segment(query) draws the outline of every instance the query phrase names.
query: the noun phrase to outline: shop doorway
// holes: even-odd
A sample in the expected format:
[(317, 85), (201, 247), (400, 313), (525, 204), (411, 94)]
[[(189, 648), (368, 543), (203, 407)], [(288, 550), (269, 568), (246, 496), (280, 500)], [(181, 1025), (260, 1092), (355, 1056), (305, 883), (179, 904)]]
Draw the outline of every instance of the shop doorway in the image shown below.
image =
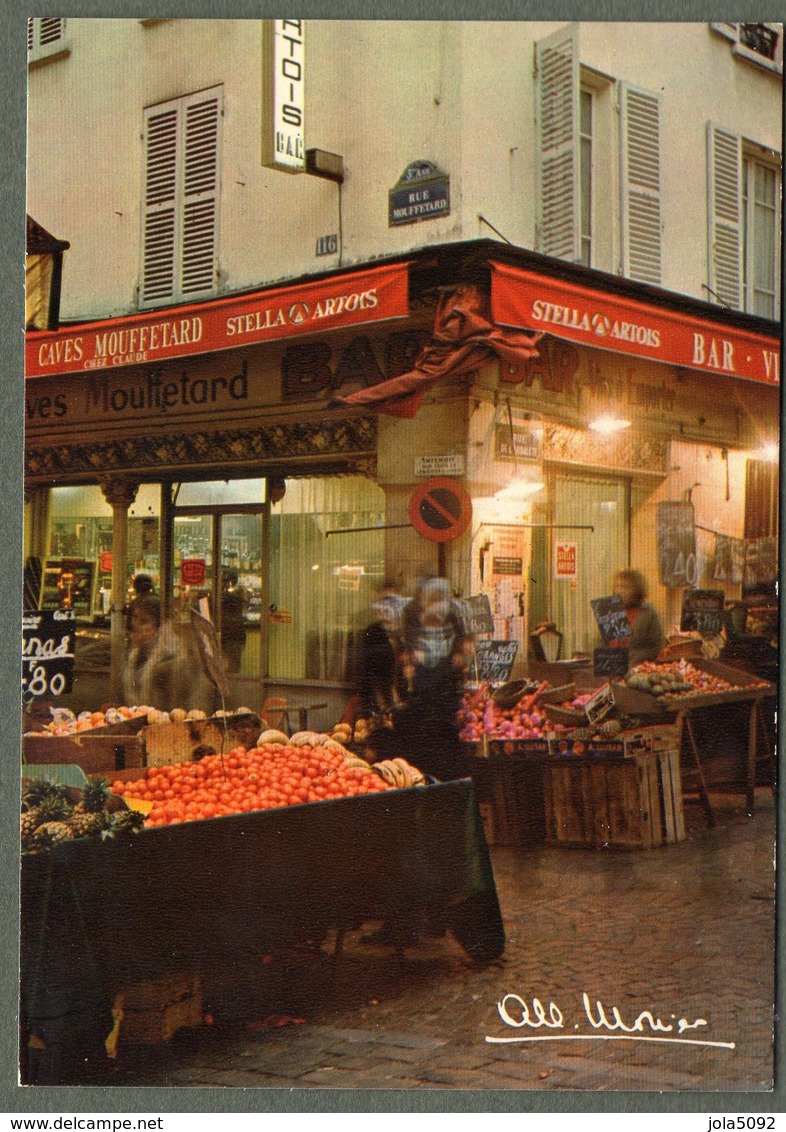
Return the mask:
[(262, 612), (263, 566), (262, 538), (263, 504), (220, 507), (176, 506), (173, 513), (172, 530), (171, 610), (176, 617), (193, 607), (208, 616), (216, 630), (234, 699), (258, 695), (262, 674), (261, 616)]
[[(555, 473), (552, 483), (552, 523), (557, 525), (551, 532), (550, 574), (551, 578), (551, 618), (563, 636), (563, 658), (577, 654), (590, 654), (598, 642), (598, 631), (590, 603), (593, 598), (610, 595), (615, 572), (630, 566), (630, 481), (622, 478), (577, 474)], [(591, 526), (594, 530), (579, 529), (584, 525)]]

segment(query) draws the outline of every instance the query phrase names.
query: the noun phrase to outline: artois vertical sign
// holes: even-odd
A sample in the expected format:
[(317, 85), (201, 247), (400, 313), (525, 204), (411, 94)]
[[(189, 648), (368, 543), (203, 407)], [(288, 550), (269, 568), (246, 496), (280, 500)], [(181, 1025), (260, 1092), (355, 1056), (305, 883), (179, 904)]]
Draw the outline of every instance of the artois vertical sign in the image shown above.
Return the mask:
[(261, 160), (263, 165), (291, 173), (304, 172), (306, 160), (304, 111), (305, 77), (305, 20), (262, 20), (262, 121)]

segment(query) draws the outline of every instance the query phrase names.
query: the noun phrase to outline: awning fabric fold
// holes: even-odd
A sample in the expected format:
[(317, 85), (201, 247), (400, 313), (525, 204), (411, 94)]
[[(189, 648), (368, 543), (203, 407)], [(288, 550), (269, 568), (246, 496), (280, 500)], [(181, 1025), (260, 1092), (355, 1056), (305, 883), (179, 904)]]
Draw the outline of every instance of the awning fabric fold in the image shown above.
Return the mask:
[(475, 284), (464, 284), (449, 293), (442, 293), (438, 304), (432, 340), (425, 346), (408, 372), (372, 386), (333, 400), (335, 405), (360, 406), (402, 418), (414, 418), (426, 392), (441, 381), (477, 370), (483, 364), (497, 358), (501, 361), (500, 375), (501, 381), (516, 384), (523, 380), (525, 364), (537, 354), (537, 343), (542, 335), (494, 325), (491, 319), (489, 297)]

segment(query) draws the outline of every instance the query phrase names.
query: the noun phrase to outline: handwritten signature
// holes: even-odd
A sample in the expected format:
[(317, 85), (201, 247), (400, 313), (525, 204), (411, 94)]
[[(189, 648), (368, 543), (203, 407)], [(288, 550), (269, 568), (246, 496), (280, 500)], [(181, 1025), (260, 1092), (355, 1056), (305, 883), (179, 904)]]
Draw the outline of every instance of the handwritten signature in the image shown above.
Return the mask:
[[(582, 992), (583, 1015), (595, 1033), (546, 1033), (505, 1037), (486, 1036), (486, 1041), (492, 1043), (574, 1040), (631, 1040), (698, 1045), (734, 1049), (735, 1043), (681, 1037), (685, 1033), (709, 1025), (705, 1019), (699, 1017), (692, 1021), (671, 1013), (666, 1021), (649, 1010), (642, 1011), (626, 1022), (617, 1006), (608, 1007), (599, 999), (592, 1003), (588, 994)], [(566, 1027), (565, 1017), (561, 1009), (551, 1000), (545, 1008), (539, 998), (531, 998), (531, 1004), (516, 994), (506, 994), (497, 1004), (499, 1015), (504, 1023), (512, 1028), (551, 1031), (564, 1031)], [(576, 1021), (573, 1025), (574, 1032), (580, 1030), (580, 1024)]]

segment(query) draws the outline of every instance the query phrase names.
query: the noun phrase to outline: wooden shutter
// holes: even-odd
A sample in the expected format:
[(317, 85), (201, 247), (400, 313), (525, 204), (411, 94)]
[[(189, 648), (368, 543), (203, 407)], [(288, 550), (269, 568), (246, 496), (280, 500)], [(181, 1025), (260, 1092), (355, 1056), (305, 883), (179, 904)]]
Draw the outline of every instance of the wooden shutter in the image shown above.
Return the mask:
[(145, 171), (140, 306), (158, 305), (170, 301), (207, 295), (214, 291), (216, 260), (219, 145), (221, 108), (221, 91), (215, 89), (146, 110), (145, 119)]
[(579, 99), (580, 87), (577, 27), (572, 25), (535, 44), (536, 70), (536, 124), (538, 171), (538, 249), (548, 255), (575, 261), (580, 258), (579, 115)]
[(184, 109), (183, 225), (182, 229), (181, 292), (184, 298), (213, 290), (216, 254), (219, 120), (220, 116), (219, 98), (215, 91), (188, 101)]
[(708, 122), (708, 254), (710, 298), (734, 309), (741, 309), (742, 275), (742, 223), (741, 192), (742, 163), (741, 138)]
[(168, 104), (165, 108), (155, 108), (147, 112), (145, 134), (145, 172), (143, 237), (140, 305), (144, 306), (162, 303), (175, 298), (175, 272), (177, 256), (177, 220), (178, 188), (177, 151), (179, 115), (177, 105)]
[(27, 25), (27, 47), (28, 53), (33, 59), (55, 53), (60, 50), (57, 46), (64, 37), (65, 25), (65, 18), (28, 18)]
[(621, 222), (624, 275), (634, 280), (657, 285), (661, 282), (662, 231), (660, 139), (660, 101), (657, 95), (623, 84), (620, 92), (621, 158)]

